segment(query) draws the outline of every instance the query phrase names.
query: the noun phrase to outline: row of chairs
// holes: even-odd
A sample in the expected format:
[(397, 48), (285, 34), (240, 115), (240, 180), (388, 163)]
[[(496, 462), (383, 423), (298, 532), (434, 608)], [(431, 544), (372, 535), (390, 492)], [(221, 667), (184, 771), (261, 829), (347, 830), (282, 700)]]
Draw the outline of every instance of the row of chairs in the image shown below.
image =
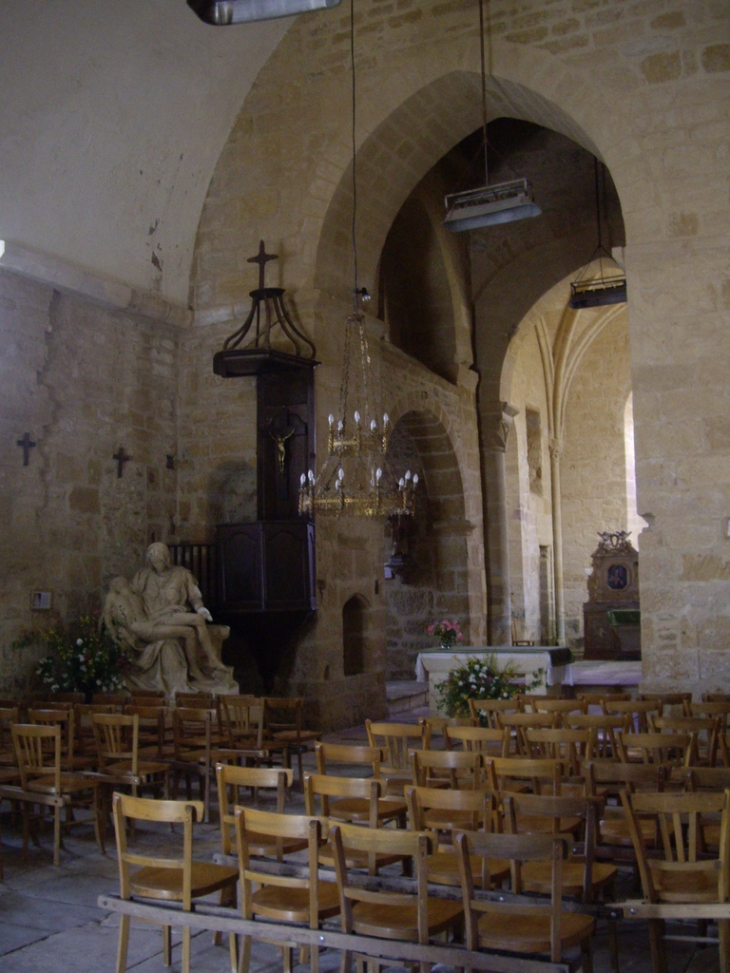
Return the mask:
[[(549, 955), (553, 962), (569, 960), (590, 972), (594, 920), (590, 912), (561, 910), (562, 895), (578, 895), (586, 904), (613, 881), (615, 867), (595, 863), (593, 848), (600, 799), (510, 791), (506, 773), (497, 774), (499, 786), (491, 790), (458, 790), (440, 787), (410, 787), (405, 794), (411, 829), (389, 828), (380, 807), (385, 799), (383, 781), (318, 774), (305, 776), (306, 816), (281, 814), (287, 771), (219, 765), (219, 794), (227, 796), (221, 814), (224, 855), (237, 850), (243, 918), (303, 923), (313, 929), (339, 913), (344, 933), (428, 943), (438, 933), (448, 931), (458, 939), (464, 924), (466, 948)], [(702, 903), (728, 901), (729, 791), (663, 793), (665, 766), (620, 765), (610, 761), (603, 766), (622, 787), (622, 807), (648, 902), (692, 903), (701, 917)], [(372, 874), (399, 860), (412, 880), (408, 889), (384, 879), (378, 891), (358, 877), (364, 869)], [(267, 812), (248, 807), (240, 789), (275, 785), (277, 789), (277, 811)], [(500, 886), (510, 880), (512, 893), (549, 895), (549, 905), (524, 900), (484, 901), (478, 892)], [(307, 850), (307, 867), (290, 866), (284, 875), (258, 861), (267, 857), (280, 864), (286, 856)], [(524, 779), (554, 778), (557, 771), (517, 758)], [(122, 881), (122, 897), (151, 894), (143, 878)], [(430, 894), (429, 882), (461, 886), (461, 900)], [(344, 758), (349, 747), (318, 746), (319, 767), (331, 757)], [(661, 918), (650, 925), (655, 958), (662, 957)], [(334, 866), (337, 883), (310, 880), (319, 867)], [(136, 809), (120, 797), (117, 837), (125, 841), (122, 808), (133, 817)], [(247, 971), (252, 939), (244, 937), (239, 970)], [(647, 821), (654, 827), (656, 858), (648, 857)], [(727, 960), (727, 920), (720, 920), (722, 959)], [(707, 835), (710, 820), (718, 822), (716, 851)], [(582, 860), (574, 857), (577, 830), (582, 829)], [(359, 952), (356, 940), (345, 955), (345, 968)], [(456, 832), (455, 840), (444, 849), (439, 846), (446, 832)], [(581, 948), (580, 958), (566, 954), (573, 945)], [(494, 773), (510, 769), (497, 759)], [(650, 792), (636, 789), (654, 778)], [(228, 872), (229, 894), (236, 876)], [(261, 939), (271, 937), (262, 926)], [(311, 964), (317, 970), (316, 949)]]

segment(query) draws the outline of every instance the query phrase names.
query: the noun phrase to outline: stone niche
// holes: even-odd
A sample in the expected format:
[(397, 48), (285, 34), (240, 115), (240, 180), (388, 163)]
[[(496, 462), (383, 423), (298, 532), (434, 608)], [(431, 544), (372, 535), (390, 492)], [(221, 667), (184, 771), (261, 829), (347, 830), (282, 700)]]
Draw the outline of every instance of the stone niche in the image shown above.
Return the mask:
[(600, 532), (600, 543), (592, 555), (593, 568), (588, 580), (588, 601), (583, 605), (585, 632), (584, 658), (588, 659), (607, 660), (636, 660), (641, 658), (638, 553), (628, 539), (628, 531)]

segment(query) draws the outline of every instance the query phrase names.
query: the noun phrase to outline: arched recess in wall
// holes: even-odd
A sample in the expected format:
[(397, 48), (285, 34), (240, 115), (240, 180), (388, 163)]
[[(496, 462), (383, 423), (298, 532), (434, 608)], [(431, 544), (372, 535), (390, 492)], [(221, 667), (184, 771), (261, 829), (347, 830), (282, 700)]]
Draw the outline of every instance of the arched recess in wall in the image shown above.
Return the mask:
[[(626, 400), (632, 384), (626, 304), (573, 312), (567, 305), (571, 277), (567, 277), (541, 298), (521, 322), (505, 358), (500, 391), (517, 411), (506, 454), (509, 549), (513, 626), (519, 637), (539, 641), (546, 631), (554, 630), (559, 604), (557, 596), (562, 583), (565, 638), (572, 647), (582, 646), (582, 606), (587, 597), (587, 573), (598, 530), (628, 528), (625, 416)], [(535, 466), (540, 468), (540, 489), (536, 489)]]
[[(447, 430), (437, 416), (424, 410), (411, 410), (401, 415), (394, 427), (388, 447), (388, 461), (398, 469), (407, 467), (420, 474), (415, 516), (405, 522), (405, 540), (408, 565), (405, 575), (386, 578), (386, 679), (414, 679), (415, 660), (418, 652), (434, 644), (426, 632), (426, 626), (436, 618), (458, 619), (468, 642), (469, 628), (469, 602), (467, 586), (468, 561), (463, 483), (456, 454)], [(384, 547), (384, 559), (387, 563), (393, 553), (394, 537), (387, 530)]]
[(364, 673), (367, 659), (368, 621), (369, 602), (361, 594), (354, 594), (342, 607), (342, 650), (343, 672), (345, 677)]

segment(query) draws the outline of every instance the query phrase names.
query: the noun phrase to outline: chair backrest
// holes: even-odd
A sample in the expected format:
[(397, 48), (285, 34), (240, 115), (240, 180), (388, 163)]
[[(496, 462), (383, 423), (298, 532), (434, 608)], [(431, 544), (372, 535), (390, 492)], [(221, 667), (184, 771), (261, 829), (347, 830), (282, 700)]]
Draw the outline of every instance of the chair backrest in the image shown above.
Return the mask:
[(203, 759), (206, 766), (211, 767), (212, 729), (216, 716), (215, 711), (208, 708), (186, 707), (176, 707), (173, 711), (173, 743), (175, 760), (185, 761), (188, 752), (192, 750), (198, 753), (203, 750)]
[(384, 795), (385, 787), (383, 782), (374, 778), (362, 778), (340, 777), (323, 774), (305, 774), (304, 781), (305, 811), (310, 816), (320, 816), (334, 820), (338, 819), (336, 802), (331, 803), (329, 798), (353, 798), (368, 801), (369, 814), (367, 823), (369, 827), (378, 827), (378, 801)]
[(469, 698), (468, 703), (470, 716), (484, 726), (497, 727), (496, 715), (500, 713), (519, 712), (522, 707), (521, 697), (515, 696), (509, 699), (497, 699)]
[(333, 768), (341, 768), (345, 766), (363, 768), (368, 767), (372, 776), (376, 778), (380, 778), (380, 769), (385, 760), (386, 752), (380, 747), (341, 744), (319, 743), (314, 747), (318, 774), (328, 774), (328, 764), (331, 773)]
[(586, 702), (579, 699), (565, 699), (545, 697), (535, 697), (530, 700), (530, 705), (532, 712), (539, 713), (551, 713), (564, 714), (576, 712), (577, 713), (587, 713), (588, 705)]
[(617, 748), (614, 734), (616, 730), (628, 730), (630, 723), (630, 717), (626, 714), (585, 714), (572, 713), (564, 715), (563, 720), (565, 727), (569, 729), (594, 730), (592, 758), (603, 759), (617, 759)]
[[(293, 770), (289, 768), (280, 768), (242, 767), (230, 764), (216, 763), (216, 776), (221, 826), (222, 850), (224, 854), (231, 854), (232, 847), (231, 838), (235, 823), (235, 806), (242, 803), (242, 789), (252, 790), (256, 798), (260, 789), (276, 791), (276, 811), (281, 814), (285, 813), (286, 794), (293, 781)], [(280, 861), (282, 856), (281, 851), (277, 856)]]
[(0, 706), (0, 750), (8, 750), (13, 748), (13, 743), (11, 729), (12, 725), (20, 721), (20, 705), (4, 705)]
[[(425, 831), (429, 830), (425, 820), (426, 813), (431, 810), (451, 812), (456, 811), (460, 812), (459, 829), (473, 831), (482, 830), (491, 831), (498, 822), (496, 799), (492, 793), (484, 790), (464, 790), (436, 787), (406, 787), (405, 794), (408, 810), (410, 829), (414, 831)], [(466, 814), (471, 816), (463, 819), (460, 814)]]
[[(120, 894), (122, 899), (130, 899), (132, 891), (133, 874), (130, 866), (135, 866), (166, 870), (174, 870), (181, 872), (180, 899), (183, 909), (190, 911), (192, 896), (192, 865), (193, 821), (203, 819), (203, 804), (199, 801), (171, 801), (135, 797), (115, 792), (113, 800), (113, 816), (115, 828), (120, 875)], [(179, 824), (183, 824), (182, 849), (180, 856), (163, 855), (157, 842), (146, 852), (141, 845), (130, 851), (128, 845), (127, 820)]]
[(121, 712), (123, 707), (131, 701), (130, 694), (126, 693), (96, 693), (92, 695), (91, 704), (100, 704), (115, 706), (116, 711)]
[[(435, 851), (435, 840), (432, 834), (421, 831), (385, 828), (365, 828), (355, 825), (340, 823), (332, 825), (330, 833), (334, 851), (335, 867), (340, 896), (344, 931), (353, 932), (353, 906), (358, 902), (367, 902), (381, 905), (384, 909), (411, 904), (416, 907), (416, 919), (418, 942), (428, 943), (428, 882), (427, 857)], [(401, 856), (412, 859), (417, 891), (411, 894), (366, 889), (352, 883), (347, 866), (345, 849), (376, 855)]]
[(39, 725), (55, 725), (61, 727), (62, 762), (66, 759), (70, 759), (74, 756), (75, 746), (75, 717), (73, 709), (53, 709), (28, 707), (28, 717), (30, 722)]
[(463, 787), (476, 790), (481, 784), (482, 770), (482, 761), (480, 752), (447, 750), (413, 751), (413, 784), (418, 787), (426, 787), (439, 780), (448, 782), (451, 788), (456, 789)]
[[(82, 692), (55, 692), (47, 694), (46, 699), (46, 704), (66, 703), (72, 706), (76, 704), (85, 702), (85, 694)], [(47, 706), (42, 707), (47, 709)]]
[(251, 696), (220, 696), (220, 702), (221, 706), (220, 711), (222, 732), (226, 737), (230, 748), (242, 747), (256, 749), (261, 749), (263, 745), (264, 730), (265, 726), (264, 699)]
[(477, 726), (448, 726), (443, 729), (447, 749), (452, 750), (460, 748), (466, 751), (478, 752), (500, 757), (507, 756), (509, 745), (509, 731), (503, 728), (497, 728)]
[(579, 693), (576, 694), (576, 699), (583, 701), (589, 706), (601, 706), (603, 701), (611, 702), (618, 701), (630, 701), (632, 697), (631, 692), (612, 693), (608, 692), (604, 693)]
[(680, 712), (684, 710), (684, 706), (692, 700), (692, 692), (669, 692), (665, 693), (641, 693), (637, 696), (639, 701), (644, 701), (657, 702), (662, 706), (659, 715), (664, 715), (669, 707), (675, 708)]
[(573, 844), (570, 850), (571, 855), (578, 854), (582, 857), (584, 865), (583, 888), (583, 902), (590, 902), (592, 897), (592, 873), (595, 856), (595, 849), (598, 820), (598, 811), (602, 802), (595, 798), (555, 795), (511, 794), (506, 797), (504, 803), (504, 814), (507, 832), (514, 834), (519, 833), (519, 818), (528, 818), (532, 821), (541, 818), (545, 820), (547, 833), (557, 835), (564, 834), (563, 823), (567, 818), (577, 818), (583, 821), (583, 842), (579, 845)]
[(139, 719), (137, 715), (94, 713), (92, 717), (92, 723), (101, 773), (105, 773), (109, 765), (121, 761), (130, 761), (130, 773), (135, 777), (138, 773), (139, 725)]
[(693, 756), (695, 763), (698, 757), (712, 766), (716, 763), (718, 750), (720, 746), (722, 721), (720, 717), (685, 716), (659, 717), (649, 714), (650, 728), (652, 732), (665, 733), (689, 733), (694, 735), (697, 749)]
[(424, 742), (424, 749), (431, 749), (433, 740), (440, 736), (445, 738), (445, 731), (447, 727), (453, 728), (466, 726), (468, 727), (475, 726), (477, 721), (469, 717), (420, 717), (418, 721), (419, 725), (425, 727)]
[[(327, 819), (305, 815), (281, 814), (238, 806), (235, 810), (235, 825), (239, 856), (240, 879), (242, 891), (242, 908), (244, 918), (253, 918), (253, 896), (255, 888), (307, 889), (309, 894), (309, 928), (317, 928), (319, 924), (319, 883), (316, 879), (318, 871), (318, 853), (327, 836), (328, 826)], [(251, 832), (259, 839), (262, 834), (276, 841), (296, 839), (307, 841), (307, 863), (309, 867), (309, 876), (301, 878), (274, 874), (257, 868), (250, 854), (248, 836)]]
[[(162, 703), (167, 703), (167, 696), (164, 691), (136, 689), (137, 688), (131, 690), (130, 694), (132, 703), (137, 698), (148, 700), (158, 700)], [(143, 703), (143, 705), (147, 705), (147, 703)]]
[[(561, 960), (561, 907), (563, 862), (568, 854), (568, 839), (562, 836), (543, 834), (505, 834), (465, 832), (456, 835), (455, 844), (459, 860), (462, 885), (462, 897), (465, 909), (465, 939), (467, 949), (474, 950), (479, 946), (478, 921), (481, 913), (488, 912), (493, 915), (493, 923), (499, 925), (499, 915), (548, 916), (550, 929), (550, 958), (554, 963)], [(486, 865), (487, 879), (490, 884), (489, 861), (510, 859), (512, 875), (512, 891), (519, 895), (522, 891), (522, 863), (527, 862), (552, 862), (550, 903), (537, 902), (533, 905), (487, 902), (475, 898), (474, 858), (480, 858)]]
[(605, 713), (609, 714), (617, 714), (630, 717), (630, 727), (639, 732), (648, 732), (647, 714), (653, 712), (657, 715), (661, 715), (662, 705), (661, 700), (646, 700), (616, 701), (604, 700), (602, 706)]
[(497, 725), (509, 732), (509, 752), (513, 752), (510, 744), (514, 743), (514, 752), (527, 755), (528, 750), (524, 732), (525, 728), (551, 728), (559, 726), (560, 714), (552, 713), (529, 713), (497, 712), (496, 717)]
[(96, 746), (93, 731), (92, 720), (94, 713), (113, 713), (117, 711), (117, 707), (112, 704), (96, 703), (84, 704), (75, 704), (74, 711), (75, 731), (77, 746), (82, 753), (90, 755), (96, 755)]
[(696, 738), (694, 733), (647, 732), (643, 733), (627, 733), (618, 730), (615, 736), (620, 760), (625, 763), (630, 762), (630, 754), (638, 752), (643, 763), (659, 763), (689, 766), (693, 763), (696, 750)]
[(730, 693), (718, 692), (707, 692), (703, 693), (702, 700), (705, 702), (730, 702)]
[(692, 791), (700, 791), (704, 790), (715, 791), (722, 791), (730, 789), (730, 767), (708, 767), (672, 768), (671, 777), (673, 781), (682, 781), (686, 789)]
[(661, 792), (669, 776), (667, 765), (661, 764), (627, 763), (614, 760), (593, 760), (584, 764), (582, 769), (585, 779), (586, 795), (597, 797), (600, 790), (607, 789), (609, 793), (618, 794), (621, 790), (638, 791), (643, 790)]
[(723, 732), (727, 731), (730, 714), (730, 700), (726, 701), (702, 702), (690, 702), (685, 705), (685, 714), (690, 717), (713, 718), (720, 718)]
[(266, 732), (270, 735), (282, 732), (294, 733), (296, 737), (291, 741), (295, 744), (299, 742), (299, 736), (305, 727), (304, 710), (306, 701), (304, 697), (265, 697), (264, 702), (264, 721)]
[(507, 758), (483, 758), (487, 779), (487, 786), (494, 792), (509, 792), (517, 781), (530, 781), (534, 793), (539, 794), (546, 783), (550, 792), (558, 794), (564, 767), (560, 761), (551, 759)]
[(20, 773), (22, 787), (26, 789), (34, 778), (53, 775), (56, 794), (61, 792), (61, 756), (62, 748), (60, 725), (32, 724), (21, 724), (17, 723), (12, 725), (11, 730), (18, 768)]
[(425, 727), (415, 724), (388, 722), (373, 722), (366, 719), (366, 729), (370, 747), (376, 747), (387, 748), (387, 759), (388, 769), (400, 771), (407, 775), (411, 773), (410, 753), (416, 749), (423, 749), (425, 740)]
[[(621, 796), (628, 822), (641, 877), (644, 896), (650, 902), (694, 902), (711, 901), (726, 902), (730, 900), (730, 791), (710, 793), (629, 793), (624, 791)], [(639, 815), (657, 816), (664, 858), (648, 858), (639, 822)], [(710, 814), (721, 814), (719, 854), (710, 859), (702, 839), (703, 817)]]
[(167, 726), (166, 721), (167, 709), (165, 705), (159, 705), (155, 703), (151, 705), (140, 705), (139, 700), (132, 704), (128, 704), (123, 707), (123, 712), (128, 715), (137, 715), (139, 722), (139, 745), (143, 747), (155, 746), (156, 750), (156, 758), (163, 759), (167, 733)]
[(597, 756), (595, 743), (596, 733), (595, 729), (572, 729), (558, 728), (536, 729), (526, 728), (524, 734), (530, 758), (559, 760), (570, 775), (579, 775), (581, 761)]

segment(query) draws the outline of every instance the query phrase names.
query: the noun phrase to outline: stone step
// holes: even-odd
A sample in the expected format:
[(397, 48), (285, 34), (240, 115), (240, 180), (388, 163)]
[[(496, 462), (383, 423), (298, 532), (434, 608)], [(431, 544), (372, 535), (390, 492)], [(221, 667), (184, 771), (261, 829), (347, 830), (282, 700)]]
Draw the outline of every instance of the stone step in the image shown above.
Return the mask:
[(388, 682), (386, 686), (388, 718), (392, 719), (397, 715), (428, 707), (428, 682), (404, 681), (402, 682)]

